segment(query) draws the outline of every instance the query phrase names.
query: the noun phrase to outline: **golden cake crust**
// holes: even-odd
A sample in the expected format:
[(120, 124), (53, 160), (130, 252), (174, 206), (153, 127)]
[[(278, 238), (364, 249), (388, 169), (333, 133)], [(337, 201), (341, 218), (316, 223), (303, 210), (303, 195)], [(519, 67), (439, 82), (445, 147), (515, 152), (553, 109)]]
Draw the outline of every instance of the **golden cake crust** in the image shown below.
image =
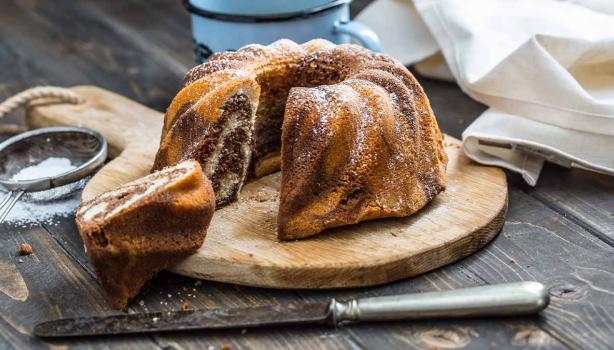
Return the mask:
[[(419, 210), (445, 188), (447, 158), (443, 149), (442, 138), (424, 93), (417, 83), (409, 90), (390, 72), (394, 67), (383, 69), (366, 69), (339, 84), (308, 89), (297, 88), (292, 90), (287, 104), (283, 127), (281, 160), (282, 178), (278, 224), (278, 235), (281, 240), (296, 239), (311, 236), (328, 228), (352, 224), (377, 218), (407, 216)], [(396, 73), (411, 76), (404, 69)], [(388, 63), (377, 63), (380, 68)], [(391, 93), (397, 98), (391, 99)], [(324, 115), (326, 122), (321, 122)]]
[[(233, 158), (235, 163), (248, 164), (252, 176), (262, 176), (282, 168), (282, 181), (278, 219), (278, 233), (280, 240), (308, 237), (328, 228), (376, 218), (409, 215), (421, 208), (446, 187), (445, 169), (447, 161), (440, 131), (425, 94), (411, 73), (395, 59), (351, 44), (338, 45), (319, 39), (299, 45), (289, 40), (280, 40), (268, 46), (248, 45), (235, 52), (216, 53), (205, 63), (192, 69), (186, 74), (183, 87), (167, 111), (159, 155), (154, 169), (184, 158), (195, 158), (205, 164), (216, 163), (211, 151), (203, 158), (201, 150), (186, 145), (190, 142), (209, 142), (220, 139), (190, 133), (172, 134), (172, 120), (184, 120), (186, 125), (199, 130), (215, 124), (219, 114), (224, 110), (224, 98), (210, 98), (214, 91), (227, 99), (237, 94), (239, 81), (254, 83), (251, 110), (252, 130), (242, 142), (252, 145), (251, 154)], [(248, 175), (235, 176), (231, 193), (237, 193)], [(204, 104), (208, 108), (194, 114), (178, 106), (187, 104), (194, 106)], [(216, 190), (219, 203), (225, 204), (237, 198)], [(221, 78), (226, 79), (224, 83), (210, 83)], [(213, 178), (214, 188), (221, 188)]]

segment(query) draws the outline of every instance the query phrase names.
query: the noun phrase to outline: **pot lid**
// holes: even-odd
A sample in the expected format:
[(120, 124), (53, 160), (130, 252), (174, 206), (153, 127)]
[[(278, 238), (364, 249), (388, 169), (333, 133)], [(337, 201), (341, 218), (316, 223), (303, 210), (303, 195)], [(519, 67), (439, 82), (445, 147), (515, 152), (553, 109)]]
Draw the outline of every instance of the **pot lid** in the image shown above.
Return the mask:
[(344, 3), (350, 2), (352, 0), (185, 0), (184, 2), (190, 11), (203, 14), (239, 16), (264, 17), (273, 17), (299, 15), (304, 15), (315, 12)]

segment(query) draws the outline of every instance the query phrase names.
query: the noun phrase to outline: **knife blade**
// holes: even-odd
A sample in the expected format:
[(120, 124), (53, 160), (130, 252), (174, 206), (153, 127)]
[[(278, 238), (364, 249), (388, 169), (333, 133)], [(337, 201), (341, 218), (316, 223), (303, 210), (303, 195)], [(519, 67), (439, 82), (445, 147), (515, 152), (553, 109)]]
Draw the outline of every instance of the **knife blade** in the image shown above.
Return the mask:
[(334, 326), (343, 323), (367, 321), (415, 320), (429, 318), (437, 318), (526, 315), (536, 313), (547, 307), (549, 300), (548, 292), (543, 284), (535, 282), (517, 282), (444, 291), (354, 299), (343, 301), (332, 300), (325, 303), (290, 304), (284, 305), (279, 304), (245, 308), (219, 309), (125, 314), (106, 316), (62, 319), (40, 323), (34, 329), (34, 335), (41, 337), (63, 337), (141, 333), (172, 331), (262, 327), (269, 326), (284, 326), (306, 324), (322, 324)]
[(283, 326), (309, 323), (313, 324), (325, 323), (328, 317), (328, 303), (293, 305), (270, 305), (245, 308), (223, 309), (177, 311), (125, 314), (96, 317), (70, 318), (44, 322), (37, 325), (34, 330), (35, 335), (41, 337), (62, 337), (143, 333), (205, 329), (248, 328), (263, 326)]

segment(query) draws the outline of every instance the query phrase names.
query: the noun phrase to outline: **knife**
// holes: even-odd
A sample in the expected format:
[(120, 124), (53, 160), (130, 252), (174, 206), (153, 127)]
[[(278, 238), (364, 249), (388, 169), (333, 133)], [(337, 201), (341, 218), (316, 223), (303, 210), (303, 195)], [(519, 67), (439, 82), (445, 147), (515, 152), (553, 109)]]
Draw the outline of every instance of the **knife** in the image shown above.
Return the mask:
[(334, 299), (327, 303), (311, 303), (299, 305), (272, 305), (244, 308), (180, 311), (125, 314), (97, 317), (69, 318), (50, 321), (38, 324), (34, 329), (34, 335), (41, 337), (65, 337), (191, 330), (206, 330), (297, 325), (308, 324), (337, 325), (363, 321), (379, 321), (412, 320), (432, 318), (507, 316), (524, 315), (536, 313), (545, 308), (549, 302), (548, 292), (543, 284), (535, 282), (517, 282), (468, 288), (447, 291), (385, 296), (338, 301)]

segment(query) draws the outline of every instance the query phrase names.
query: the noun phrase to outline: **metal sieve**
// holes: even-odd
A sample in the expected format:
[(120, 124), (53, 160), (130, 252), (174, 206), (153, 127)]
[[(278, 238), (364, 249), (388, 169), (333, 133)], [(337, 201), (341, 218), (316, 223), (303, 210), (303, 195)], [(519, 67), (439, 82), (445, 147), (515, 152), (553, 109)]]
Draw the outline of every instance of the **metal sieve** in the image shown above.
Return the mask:
[[(0, 224), (4, 220), (12, 208), (25, 192), (41, 191), (73, 183), (94, 172), (103, 164), (107, 156), (107, 143), (103, 136), (98, 132), (88, 129), (76, 127), (49, 127), (26, 132), (10, 138), (0, 144), (0, 185), (10, 192), (0, 203)], [(11, 179), (23, 169), (39, 164), (50, 157), (66, 158), (74, 168), (58, 174), (29, 179), (19, 180)]]

